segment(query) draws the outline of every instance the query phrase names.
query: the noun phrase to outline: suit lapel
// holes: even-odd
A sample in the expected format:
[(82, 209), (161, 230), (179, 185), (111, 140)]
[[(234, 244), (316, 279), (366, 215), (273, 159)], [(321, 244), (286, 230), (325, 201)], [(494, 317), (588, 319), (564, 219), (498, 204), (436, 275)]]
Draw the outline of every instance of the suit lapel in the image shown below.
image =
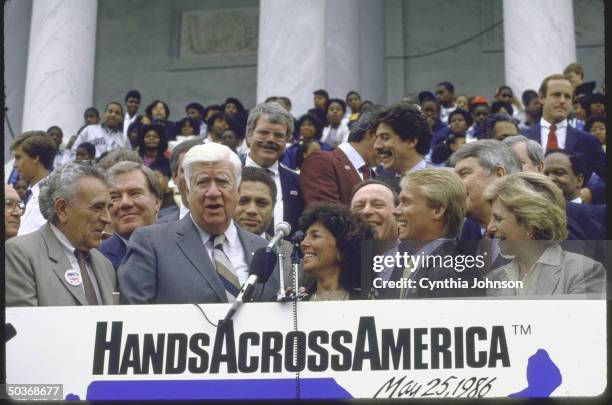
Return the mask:
[(73, 296), (81, 305), (88, 305), (87, 300), (81, 284), (74, 286), (68, 283), (65, 276), (66, 271), (70, 270), (74, 270), (67, 257), (67, 255), (63, 247), (52, 231), (49, 224), (46, 224), (42, 230), (42, 236), (47, 246), (48, 256), (52, 263), (51, 267), (53, 271), (57, 276), (62, 284)]
[(216, 273), (214, 263), (212, 263), (202, 242), (198, 232), (190, 216), (186, 215), (183, 219), (179, 221), (179, 227), (177, 231), (177, 238), (176, 242), (179, 248), (222, 302), (228, 302), (224, 287)]
[(113, 284), (106, 273), (102, 269), (105, 267), (103, 261), (99, 260), (98, 255), (91, 253), (91, 262), (92, 270), (95, 275), (103, 305), (113, 305)]
[(567, 128), (566, 132), (566, 136), (565, 149), (568, 150), (574, 150), (574, 148), (577, 142), (577, 136), (576, 132), (572, 127), (568, 125)]
[(337, 148), (332, 152), (341, 165), (344, 170), (351, 179), (351, 181), (357, 183), (361, 182), (361, 179), (358, 173), (357, 168), (355, 168), (349, 159), (341, 149)]

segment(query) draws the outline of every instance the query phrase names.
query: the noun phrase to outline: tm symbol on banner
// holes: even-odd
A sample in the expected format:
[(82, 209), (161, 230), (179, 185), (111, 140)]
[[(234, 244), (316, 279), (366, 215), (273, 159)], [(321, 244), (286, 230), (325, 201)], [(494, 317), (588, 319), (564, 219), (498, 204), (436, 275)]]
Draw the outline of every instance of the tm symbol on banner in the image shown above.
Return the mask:
[(515, 335), (531, 335), (531, 325), (529, 324), (525, 325), (517, 324), (516, 325), (512, 325), (514, 332)]

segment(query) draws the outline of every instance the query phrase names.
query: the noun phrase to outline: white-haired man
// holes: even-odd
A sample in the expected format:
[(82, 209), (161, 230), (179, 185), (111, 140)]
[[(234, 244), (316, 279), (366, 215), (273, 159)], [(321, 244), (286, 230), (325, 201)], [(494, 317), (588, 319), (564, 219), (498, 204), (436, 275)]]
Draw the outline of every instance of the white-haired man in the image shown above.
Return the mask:
[[(254, 250), (267, 244), (266, 240), (239, 228), (232, 220), (238, 199), (238, 187), (241, 175), (241, 163), (237, 155), (224, 145), (216, 143), (193, 146), (185, 155), (182, 164), (185, 173), (190, 213), (178, 221), (139, 228), (134, 231), (127, 246), (126, 256), (118, 270), (118, 276), (122, 302), (132, 304), (161, 303), (201, 303), (232, 302), (248, 277), (248, 269)], [(265, 301), (275, 299), (279, 285), (278, 274), (276, 270), (264, 286), (258, 285), (253, 296)]]

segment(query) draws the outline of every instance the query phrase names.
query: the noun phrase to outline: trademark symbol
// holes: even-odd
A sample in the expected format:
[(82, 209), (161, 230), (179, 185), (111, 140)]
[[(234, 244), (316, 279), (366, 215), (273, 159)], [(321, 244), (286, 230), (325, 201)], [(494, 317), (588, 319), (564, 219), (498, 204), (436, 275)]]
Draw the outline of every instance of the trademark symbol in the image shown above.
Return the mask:
[(525, 325), (519, 324), (515, 324), (517, 325), (512, 325), (514, 332), (515, 335), (531, 335), (531, 325), (529, 324)]

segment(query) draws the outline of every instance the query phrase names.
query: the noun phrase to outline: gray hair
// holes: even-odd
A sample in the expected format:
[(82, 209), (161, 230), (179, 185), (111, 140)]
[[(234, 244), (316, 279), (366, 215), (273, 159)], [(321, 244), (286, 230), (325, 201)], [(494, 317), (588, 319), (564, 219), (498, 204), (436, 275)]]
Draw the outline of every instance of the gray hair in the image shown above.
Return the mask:
[(69, 162), (55, 169), (46, 179), (41, 182), (39, 198), (39, 204), (41, 213), (46, 220), (55, 225), (58, 219), (54, 207), (54, 202), (59, 199), (65, 199), (69, 204), (74, 201), (76, 184), (79, 179), (85, 177), (93, 177), (99, 179), (107, 186), (111, 186), (111, 180), (105, 172), (96, 166), (82, 164)]
[(510, 147), (516, 144), (522, 143), (526, 145), (527, 153), (528, 157), (533, 165), (536, 166), (544, 161), (544, 154), (542, 146), (537, 142), (522, 135), (516, 135), (514, 136), (508, 137), (503, 140), (502, 143)]
[(268, 115), (267, 119), (270, 123), (275, 124), (285, 125), (287, 128), (286, 136), (289, 137), (294, 132), (294, 123), (293, 118), (278, 102), (270, 102), (266, 103), (261, 103), (255, 106), (249, 113), (247, 121), (247, 136), (251, 136), (255, 129), (258, 119), (264, 114)]
[(227, 162), (231, 164), (233, 168), (236, 187), (240, 184), (241, 180), (242, 163), (238, 155), (225, 145), (213, 142), (209, 142), (209, 143), (193, 146), (186, 153), (183, 159), (182, 166), (184, 171), (187, 188), (189, 191), (191, 180), (191, 166), (195, 163), (212, 163)]
[(107, 170), (114, 165), (119, 162), (125, 161), (129, 161), (139, 163), (143, 163), (143, 161), (136, 151), (130, 149), (124, 148), (118, 148), (110, 151), (104, 155), (100, 157), (96, 165), (102, 169)]
[(141, 163), (126, 161), (122, 161), (112, 166), (108, 171), (108, 175), (114, 178), (115, 176), (135, 171), (140, 171), (145, 177), (147, 181), (149, 190), (151, 194), (160, 200), (162, 200), (163, 196), (161, 186), (155, 173), (148, 167)]
[(508, 146), (497, 140), (486, 139), (464, 144), (455, 152), (450, 156), (450, 165), (453, 167), (461, 160), (472, 157), (478, 159), (479, 163), (487, 173), (486, 176), (490, 175), (496, 167), (501, 167), (505, 169), (507, 174), (521, 172), (522, 166), (520, 159), (514, 150)]

